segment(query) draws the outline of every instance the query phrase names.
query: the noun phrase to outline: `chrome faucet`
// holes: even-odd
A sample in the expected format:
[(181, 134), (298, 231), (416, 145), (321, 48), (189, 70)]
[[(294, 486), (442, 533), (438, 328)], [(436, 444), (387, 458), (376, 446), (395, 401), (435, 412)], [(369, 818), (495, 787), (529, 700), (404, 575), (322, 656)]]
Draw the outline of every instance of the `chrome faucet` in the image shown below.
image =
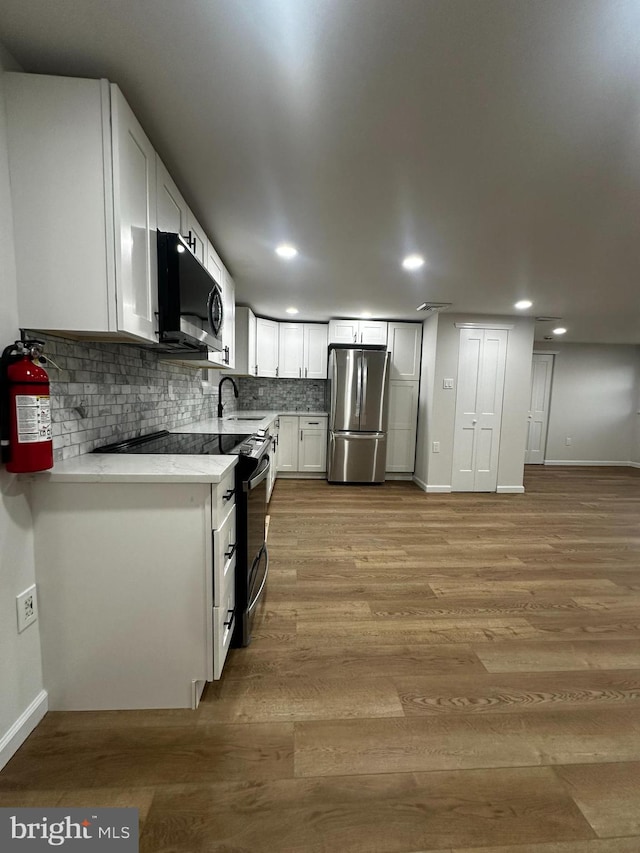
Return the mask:
[(218, 401), (217, 414), (218, 418), (222, 418), (224, 405), (222, 401), (222, 397), (221, 394), (222, 390), (222, 386), (225, 380), (230, 381), (233, 387), (234, 391), (235, 398), (237, 399), (239, 395), (238, 389), (236, 384), (232, 377), (228, 376), (224, 376), (219, 380), (218, 391)]

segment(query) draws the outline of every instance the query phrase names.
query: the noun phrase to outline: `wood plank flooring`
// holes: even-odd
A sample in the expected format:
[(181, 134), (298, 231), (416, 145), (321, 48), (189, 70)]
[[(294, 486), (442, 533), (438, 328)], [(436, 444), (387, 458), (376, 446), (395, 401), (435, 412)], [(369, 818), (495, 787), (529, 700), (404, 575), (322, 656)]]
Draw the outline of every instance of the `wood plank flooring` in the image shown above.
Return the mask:
[(131, 805), (140, 809), (143, 853), (640, 853), (640, 471), (623, 468), (532, 468), (527, 469), (524, 495), (465, 494), (426, 495), (410, 483), (390, 482), (381, 487), (335, 487), (320, 481), (278, 480), (271, 503), (269, 595), (250, 648), (231, 651), (222, 681), (209, 687), (198, 711), (50, 713), (0, 776), (0, 805)]

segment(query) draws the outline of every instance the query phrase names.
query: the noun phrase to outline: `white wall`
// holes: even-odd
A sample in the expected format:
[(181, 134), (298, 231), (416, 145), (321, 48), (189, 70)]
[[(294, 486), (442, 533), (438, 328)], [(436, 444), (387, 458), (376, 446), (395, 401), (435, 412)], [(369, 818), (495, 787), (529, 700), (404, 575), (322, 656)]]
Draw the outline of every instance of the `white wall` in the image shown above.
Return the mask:
[[(17, 732), (14, 726), (35, 702), (42, 713), (44, 701), (39, 631), (37, 622), (17, 635), (15, 596), (35, 581), (32, 524), (30, 511), (24, 488), (14, 476), (7, 473), (4, 466), (0, 466), (0, 768), (30, 730), (29, 722)], [(0, 345), (2, 349), (18, 337), (17, 300), (12, 217), (7, 154), (3, 80), (3, 71), (17, 69), (16, 65), (0, 44), (0, 271)], [(31, 726), (35, 723), (32, 715)]]
[[(549, 461), (621, 462), (626, 464), (633, 459), (636, 427), (638, 396), (638, 348), (631, 345), (614, 345), (559, 343), (554, 342), (549, 348), (557, 352), (554, 362), (548, 434), (545, 459)], [(566, 445), (566, 436), (571, 437), (571, 446)]]
[(422, 488), (426, 488), (428, 477), (428, 451), (432, 426), (432, 414), (437, 344), (438, 314), (424, 320), (423, 327), (421, 367), (421, 377), (418, 408), (418, 422), (415, 473), (414, 478)]
[[(498, 487), (521, 487), (523, 482), (524, 460), (534, 326), (533, 319), (516, 317), (442, 314), (438, 318), (436, 359), (433, 386), (432, 414), (429, 423), (429, 443), (421, 449), (425, 454), (427, 473), (427, 487), (434, 488), (451, 486), (459, 343), (459, 330), (455, 323), (467, 322), (514, 325), (509, 332), (504, 391), (502, 424), (498, 465)], [(445, 378), (454, 378), (454, 388), (446, 391), (442, 386)], [(440, 453), (431, 452), (431, 441), (440, 441)]]

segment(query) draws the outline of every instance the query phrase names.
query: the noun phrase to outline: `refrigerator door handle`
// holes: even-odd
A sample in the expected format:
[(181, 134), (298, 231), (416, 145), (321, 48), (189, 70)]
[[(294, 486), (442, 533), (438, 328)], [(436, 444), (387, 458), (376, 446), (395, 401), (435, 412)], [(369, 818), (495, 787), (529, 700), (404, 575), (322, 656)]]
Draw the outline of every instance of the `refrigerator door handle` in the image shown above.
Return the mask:
[(361, 409), (366, 412), (367, 406), (367, 393), (368, 371), (368, 363), (365, 355), (363, 354), (361, 361), (361, 384), (362, 388), (361, 395)]
[(357, 376), (356, 389), (355, 412), (355, 417), (359, 418), (360, 417), (362, 401), (362, 357), (360, 354), (357, 358)]

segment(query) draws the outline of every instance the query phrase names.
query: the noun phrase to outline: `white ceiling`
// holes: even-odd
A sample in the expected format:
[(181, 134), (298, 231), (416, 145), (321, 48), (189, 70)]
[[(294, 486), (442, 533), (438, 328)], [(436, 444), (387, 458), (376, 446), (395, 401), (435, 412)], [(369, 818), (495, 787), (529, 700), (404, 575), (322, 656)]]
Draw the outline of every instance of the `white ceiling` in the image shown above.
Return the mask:
[[(535, 303), (529, 314), (563, 317), (571, 341), (640, 343), (640, 0), (54, 0), (0, 0), (0, 39), (26, 71), (107, 78), (117, 82), (235, 278), (238, 298), (259, 313), (283, 320), (287, 305), (298, 306), (301, 320), (358, 315), (364, 311), (386, 318), (421, 320), (415, 308), (423, 300), (452, 302), (455, 311), (510, 314), (515, 300), (528, 296)], [(403, 255), (417, 250), (429, 260), (419, 272), (408, 273), (399, 266)], [(284, 262), (272, 252), (276, 242), (292, 241), (301, 252), (294, 262)]]

